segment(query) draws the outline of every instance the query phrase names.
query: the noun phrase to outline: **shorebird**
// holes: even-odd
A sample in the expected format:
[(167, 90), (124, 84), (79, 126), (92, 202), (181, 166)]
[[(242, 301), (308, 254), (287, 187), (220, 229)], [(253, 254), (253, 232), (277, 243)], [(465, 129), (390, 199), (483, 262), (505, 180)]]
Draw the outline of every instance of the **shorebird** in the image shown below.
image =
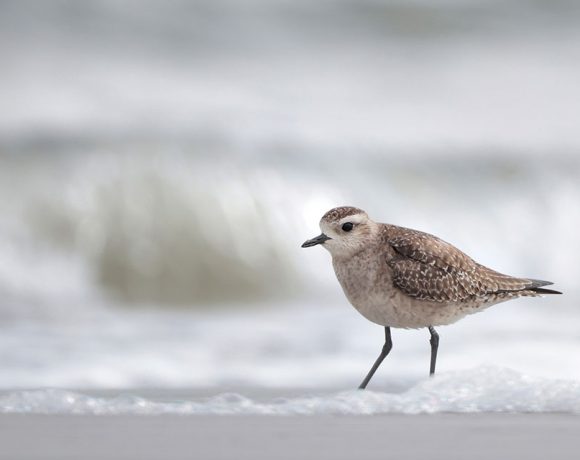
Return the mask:
[(392, 349), (391, 328), (429, 328), (431, 352), (429, 375), (435, 374), (439, 336), (434, 327), (453, 323), (470, 314), (478, 312), (492, 305), (520, 297), (562, 293), (542, 287), (553, 283), (541, 280), (515, 277), (499, 273), (476, 262), (457, 248), (437, 237), (420, 231), (388, 224), (373, 222), (363, 210), (348, 206), (330, 209), (320, 220), (321, 235), (302, 243), (303, 248), (321, 245), (330, 252), (335, 273), (348, 300), (366, 319), (384, 327), (385, 341), (379, 356), (358, 388), (365, 389), (375, 372)]

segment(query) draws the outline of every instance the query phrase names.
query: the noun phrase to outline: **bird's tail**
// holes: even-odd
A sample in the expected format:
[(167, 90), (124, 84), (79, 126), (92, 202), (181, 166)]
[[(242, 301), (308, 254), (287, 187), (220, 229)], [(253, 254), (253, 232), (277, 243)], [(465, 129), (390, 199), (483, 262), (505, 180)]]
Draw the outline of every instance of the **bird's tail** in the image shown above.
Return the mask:
[(550, 289), (545, 288), (542, 286), (552, 285), (553, 283), (549, 281), (532, 279), (528, 279), (531, 283), (526, 289), (534, 292), (540, 294), (562, 294), (562, 292)]

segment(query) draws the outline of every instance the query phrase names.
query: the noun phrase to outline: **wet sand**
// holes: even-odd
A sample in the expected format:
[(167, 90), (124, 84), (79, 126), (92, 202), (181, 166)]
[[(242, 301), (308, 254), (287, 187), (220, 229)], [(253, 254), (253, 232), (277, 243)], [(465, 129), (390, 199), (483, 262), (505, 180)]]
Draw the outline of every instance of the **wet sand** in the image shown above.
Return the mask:
[(425, 460), (450, 459), (577, 459), (580, 448), (580, 417), (562, 414), (464, 414), (355, 416), (165, 416), (113, 416), (1, 414), (0, 419), (0, 459), (20, 460), (29, 459), (81, 460), (103, 459), (143, 460), (188, 459), (250, 459), (255, 460), (290, 459), (344, 460), (385, 459), (421, 459)]

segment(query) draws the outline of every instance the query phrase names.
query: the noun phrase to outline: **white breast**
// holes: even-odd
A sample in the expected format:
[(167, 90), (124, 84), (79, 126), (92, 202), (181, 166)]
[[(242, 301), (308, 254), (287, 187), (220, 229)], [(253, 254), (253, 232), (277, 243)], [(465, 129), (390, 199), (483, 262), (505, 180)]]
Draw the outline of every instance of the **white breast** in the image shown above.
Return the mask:
[(455, 304), (450, 304), (418, 300), (408, 296), (394, 286), (392, 280), (392, 271), (381, 254), (364, 251), (346, 260), (333, 258), (333, 266), (337, 277), (348, 300), (365, 318), (379, 325), (403, 328), (419, 328), (453, 323), (476, 310), (469, 308), (462, 308)]

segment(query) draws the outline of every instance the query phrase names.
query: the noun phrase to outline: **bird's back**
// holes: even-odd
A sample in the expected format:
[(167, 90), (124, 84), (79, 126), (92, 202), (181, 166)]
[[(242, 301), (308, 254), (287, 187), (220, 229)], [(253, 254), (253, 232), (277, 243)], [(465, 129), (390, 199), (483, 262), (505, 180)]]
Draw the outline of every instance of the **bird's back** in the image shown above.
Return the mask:
[(533, 279), (515, 277), (503, 274), (482, 265), (452, 245), (433, 235), (412, 229), (386, 224), (379, 224), (379, 230), (373, 244), (347, 261), (334, 261), (335, 272), (349, 300), (365, 317), (379, 324), (400, 327), (423, 327), (431, 325), (448, 324), (491, 305), (522, 296), (534, 296), (559, 292), (541, 288), (552, 283)]
[(388, 248), (392, 248), (394, 253), (387, 250), (386, 254), (394, 254), (386, 263), (392, 268), (395, 285), (409, 296), (421, 299), (436, 301), (464, 301), (471, 298), (486, 298), (495, 294), (529, 295), (556, 292), (540, 288), (553, 283), (546, 281), (515, 277), (501, 273), (478, 263), (456, 247), (433, 235), (423, 232), (406, 228), (382, 224), (382, 244)]

